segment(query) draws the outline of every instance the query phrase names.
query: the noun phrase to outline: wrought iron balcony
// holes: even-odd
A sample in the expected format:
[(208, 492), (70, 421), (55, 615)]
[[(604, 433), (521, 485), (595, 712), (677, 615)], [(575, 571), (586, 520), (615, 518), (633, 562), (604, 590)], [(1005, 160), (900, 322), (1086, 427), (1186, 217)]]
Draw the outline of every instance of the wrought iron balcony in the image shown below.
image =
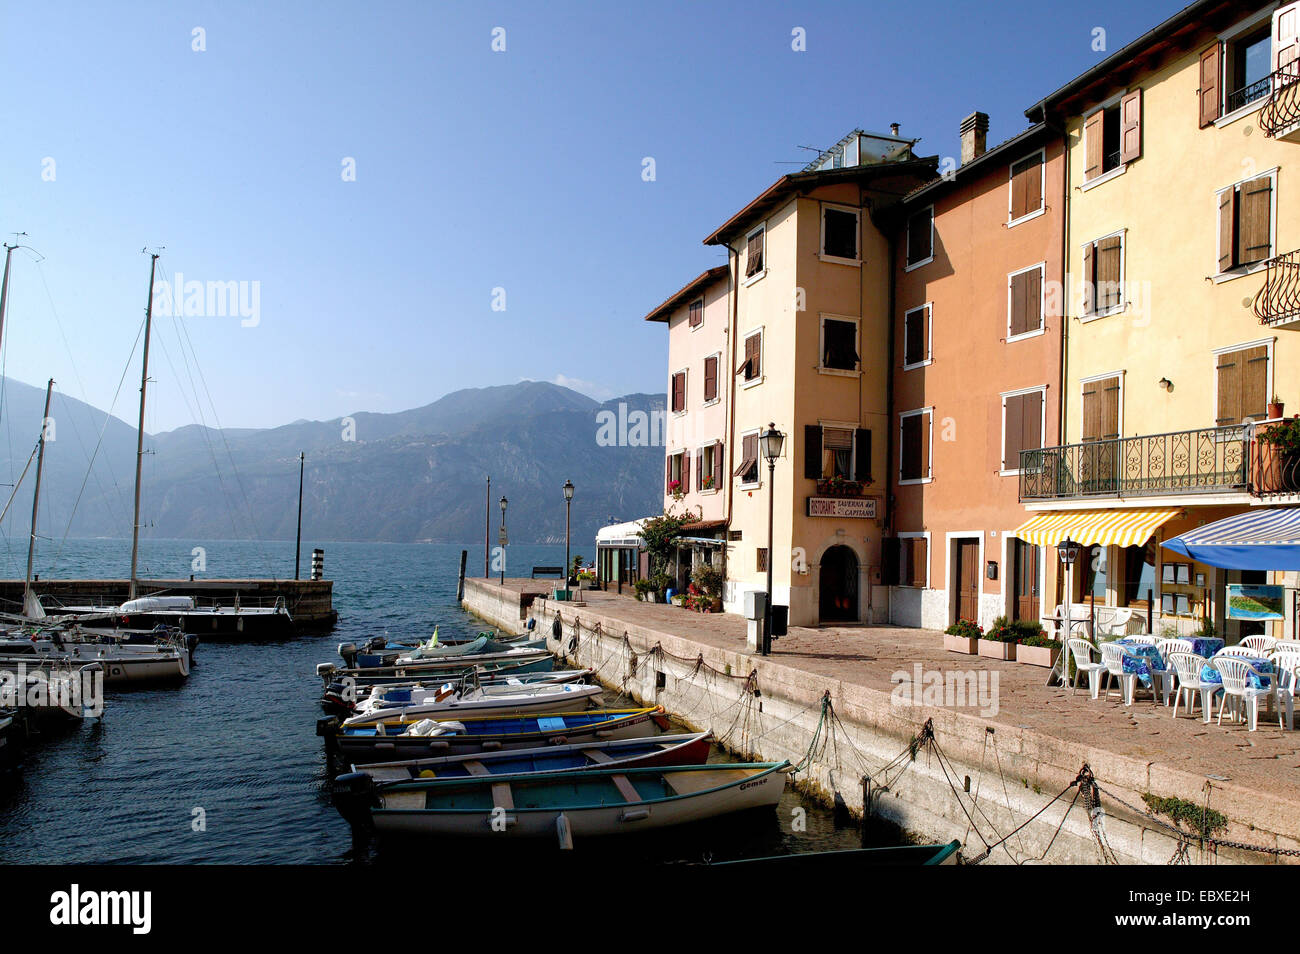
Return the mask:
[(1293, 139), (1300, 128), (1300, 60), (1291, 63), (1272, 73), (1266, 80), (1270, 86), (1268, 98), (1258, 113), (1258, 125), (1267, 137)]
[(1300, 250), (1294, 250), (1267, 260), (1265, 272), (1265, 281), (1255, 296), (1251, 309), (1263, 325), (1279, 325), (1300, 321)]
[(1144, 496), (1244, 492), (1247, 488), (1247, 469), (1251, 439), (1249, 424), (1089, 442), (1021, 451), (1019, 496), (1022, 501), (1077, 499), (1112, 496)]

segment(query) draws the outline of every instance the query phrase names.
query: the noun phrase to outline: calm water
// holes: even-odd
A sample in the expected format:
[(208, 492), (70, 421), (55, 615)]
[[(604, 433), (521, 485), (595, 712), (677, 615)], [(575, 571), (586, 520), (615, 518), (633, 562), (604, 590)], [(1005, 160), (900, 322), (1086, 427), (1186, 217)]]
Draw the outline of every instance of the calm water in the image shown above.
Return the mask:
[[(99, 725), (78, 725), (33, 745), (20, 775), (0, 781), (0, 863), (310, 863), (385, 862), (411, 853), (354, 836), (325, 795), (326, 765), (314, 724), (321, 715), (316, 663), (337, 660), (335, 645), (377, 634), (426, 634), (438, 623), (443, 633), (477, 633), (482, 623), (461, 611), (455, 599), (458, 545), (325, 544), (326, 575), (335, 581), (334, 602), (341, 618), (333, 633), (268, 644), (201, 644), (190, 680), (178, 688), (108, 693), (104, 720)], [(807, 832), (793, 834), (788, 829), (801, 800), (788, 790), (778, 809), (664, 837), (617, 843), (620, 859), (671, 862), (858, 846), (856, 830), (835, 827), (830, 813), (807, 803)], [(207, 543), (209, 576), (293, 575), (293, 544)], [(71, 541), (64, 547), (55, 576), (125, 575), (130, 546), (119, 541)], [(150, 541), (147, 553), (148, 573), (188, 576), (192, 541)], [(512, 567), (563, 563), (563, 547), (515, 545), (508, 549)], [(482, 548), (470, 551), (469, 572), (482, 571)], [(207, 830), (192, 830), (200, 809)], [(532, 850), (552, 852), (549, 843)]]

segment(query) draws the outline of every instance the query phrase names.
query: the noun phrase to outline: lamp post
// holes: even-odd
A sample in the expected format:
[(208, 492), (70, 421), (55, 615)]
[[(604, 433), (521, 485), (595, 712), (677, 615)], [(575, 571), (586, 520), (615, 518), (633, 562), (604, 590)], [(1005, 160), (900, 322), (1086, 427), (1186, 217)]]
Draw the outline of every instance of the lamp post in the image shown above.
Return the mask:
[(574, 493), (574, 485), (567, 478), (562, 488), (566, 506), (566, 550), (564, 574), (566, 597), (571, 598), (569, 590), (570, 558), (570, 524), (571, 504)]
[[(1065, 596), (1062, 625), (1063, 629), (1062, 645), (1058, 657), (1060, 661), (1060, 675), (1062, 686), (1068, 685), (1069, 655), (1068, 641), (1072, 631), (1072, 608), (1073, 568), (1081, 549), (1080, 545), (1067, 537), (1057, 544), (1058, 557), (1066, 573)], [(1048, 683), (1050, 686), (1056, 673), (1055, 667), (1049, 677)]]
[(504, 586), (505, 553), (504, 549), (508, 544), (508, 538), (506, 528), (505, 518), (508, 502), (506, 496), (501, 496), (499, 503), (501, 514), (501, 524), (499, 534), (499, 544), (502, 550), (500, 569), (500, 584)]
[(486, 483), (485, 506), (485, 579), (490, 578), (490, 504), (491, 482), (490, 475), (485, 477)]
[(769, 428), (759, 436), (760, 452), (769, 464), (769, 487), (768, 544), (767, 552), (765, 616), (761, 644), (761, 654), (766, 656), (771, 654), (771, 635), (773, 611), (773, 563), (774, 468), (776, 460), (781, 456), (785, 435), (775, 429), (775, 423), (769, 423)]

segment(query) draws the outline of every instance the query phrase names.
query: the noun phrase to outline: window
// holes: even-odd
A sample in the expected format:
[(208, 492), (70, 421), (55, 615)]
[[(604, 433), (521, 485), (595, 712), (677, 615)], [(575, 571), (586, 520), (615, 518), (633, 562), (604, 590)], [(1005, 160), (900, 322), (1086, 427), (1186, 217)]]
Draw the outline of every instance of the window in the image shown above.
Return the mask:
[(1123, 233), (1117, 233), (1084, 245), (1082, 287), (1083, 293), (1082, 314), (1086, 317), (1100, 317), (1123, 310)]
[(923, 533), (901, 533), (898, 537), (883, 540), (882, 574), (885, 584), (921, 588), (926, 588), (928, 581), (928, 540)]
[(757, 572), (766, 572), (768, 568), (768, 558), (769, 552), (767, 547), (756, 548), (756, 568)]
[(689, 326), (696, 329), (702, 325), (704, 314), (704, 301), (702, 297), (701, 299), (691, 303), (689, 307)]
[(723, 442), (715, 442), (698, 449), (696, 470), (697, 476), (697, 490), (706, 492), (716, 490), (718, 486), (718, 477), (721, 472), (723, 456)]
[(1041, 264), (1008, 275), (1008, 340), (1039, 333), (1044, 329), (1043, 318), (1043, 265)]
[(931, 304), (927, 304), (906, 312), (904, 318), (904, 369), (910, 369), (929, 363), (931, 359)]
[(854, 319), (843, 319), (822, 317), (821, 349), (821, 369), (853, 372), (858, 370), (859, 361), (858, 348), (858, 321)]
[(908, 270), (930, 261), (933, 256), (933, 206), (915, 212), (909, 216), (907, 223), (906, 262)]
[(814, 424), (804, 426), (804, 467), (806, 479), (821, 480), (835, 477), (867, 483), (871, 483), (871, 433), (870, 429), (841, 426)]
[(1153, 596), (1155, 588), (1156, 545), (1153, 541), (1145, 545), (1125, 547), (1120, 551), (1123, 565), (1122, 589), (1119, 598), (1119, 604), (1124, 606), (1145, 605), (1149, 596)]
[(859, 219), (857, 210), (828, 206), (824, 206), (822, 212), (822, 252), (825, 257), (839, 259), (856, 263), (859, 259), (858, 246)]
[(1269, 173), (1234, 185), (1218, 193), (1218, 272), (1222, 274), (1270, 259), (1273, 253), (1273, 201), (1274, 173)]
[(1217, 404), (1216, 425), (1221, 426), (1237, 425), (1249, 420), (1265, 419), (1269, 393), (1270, 347), (1268, 342), (1232, 350), (1219, 352), (1217, 356)]
[(763, 272), (765, 268), (765, 226), (760, 226), (747, 236), (746, 260), (746, 277), (751, 278)]
[(675, 413), (685, 412), (686, 406), (686, 370), (676, 372), (672, 375), (670, 391), (671, 397), (671, 410)]
[(740, 366), (737, 370), (737, 374), (742, 375), (745, 382), (752, 382), (760, 379), (762, 370), (762, 330), (752, 333), (744, 338), (744, 357)]
[(759, 432), (756, 430), (742, 435), (741, 462), (734, 472), (734, 476), (739, 478), (742, 485), (751, 484), (757, 484), (759, 479), (758, 458), (758, 438)]
[(666, 477), (666, 491), (669, 495), (682, 494), (689, 490), (689, 471), (690, 465), (689, 456), (683, 451), (672, 452), (667, 458)]
[(1003, 442), (1002, 473), (1018, 473), (1020, 469), (1020, 451), (1041, 449), (1044, 418), (1044, 388), (1025, 392), (1007, 394), (1002, 397), (1003, 421)]
[(1266, 14), (1262, 19), (1236, 28), (1228, 38), (1214, 43), (1200, 54), (1199, 125), (1203, 127), (1213, 124), (1221, 118), (1247, 108), (1260, 101), (1271, 92), (1271, 76), (1273, 68), (1272, 43), (1272, 21)]
[(1118, 439), (1120, 434), (1121, 380), (1119, 374), (1082, 382), (1082, 413), (1083, 417), (1082, 438), (1084, 442)]
[(930, 456), (931, 450), (931, 409), (921, 409), (900, 414), (900, 479), (901, 483), (928, 481), (932, 477)]
[(712, 403), (718, 399), (718, 371), (720, 355), (712, 355), (705, 358), (704, 363), (704, 400), (706, 404)]
[(1010, 171), (1009, 223), (1014, 223), (1018, 220), (1043, 209), (1043, 169), (1044, 155), (1041, 151), (1012, 165)]
[(1124, 94), (1116, 100), (1100, 107), (1085, 119), (1084, 130), (1085, 164), (1084, 176), (1085, 184), (1106, 174), (1122, 168), (1128, 163), (1141, 157), (1142, 90), (1138, 89)]

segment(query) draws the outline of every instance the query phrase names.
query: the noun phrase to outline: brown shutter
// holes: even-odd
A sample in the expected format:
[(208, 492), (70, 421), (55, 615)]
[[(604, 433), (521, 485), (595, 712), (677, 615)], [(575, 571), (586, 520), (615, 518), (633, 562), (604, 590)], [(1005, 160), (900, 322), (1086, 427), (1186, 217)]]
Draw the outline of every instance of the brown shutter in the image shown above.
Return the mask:
[(1042, 302), (1042, 269), (1034, 269), (1028, 273), (1026, 292), (1026, 331), (1038, 331), (1043, 325)]
[(1243, 420), (1243, 352), (1229, 352), (1219, 355), (1217, 370), (1217, 381), (1218, 403), (1216, 423), (1220, 426), (1236, 425)]
[(1029, 273), (1021, 273), (1012, 276), (1010, 294), (1010, 336), (1022, 334), (1029, 330), (1028, 319), (1028, 297), (1027, 293)]
[(1103, 161), (1103, 119), (1104, 111), (1100, 110), (1087, 118), (1084, 125), (1085, 153), (1085, 167), (1084, 174), (1085, 182), (1101, 174)]
[(1043, 162), (1039, 159), (1035, 159), (1029, 166), (1025, 174), (1025, 214), (1038, 210), (1042, 204), (1043, 174)]
[(691, 327), (697, 327), (702, 323), (703, 317), (703, 300), (691, 303), (689, 307), (689, 323)]
[(1220, 92), (1221, 58), (1220, 46), (1218, 42), (1200, 54), (1199, 124), (1202, 128), (1211, 124), (1220, 117), (1221, 96)]
[(1012, 219), (1017, 219), (1027, 214), (1029, 207), (1026, 193), (1027, 167), (1012, 166), (1010, 214)]
[(691, 488), (690, 476), (691, 466), (691, 456), (689, 452), (684, 451), (681, 456), (681, 466), (682, 470), (679, 491), (684, 494), (689, 492)]
[(1272, 182), (1270, 176), (1262, 176), (1241, 185), (1238, 238), (1238, 263), (1243, 265), (1264, 260), (1269, 257), (1271, 244), (1271, 202)]
[(1121, 270), (1122, 240), (1117, 236), (1097, 241), (1095, 254), (1096, 284), (1095, 293), (1098, 311), (1122, 302), (1122, 292), (1120, 288)]
[(820, 425), (804, 425), (805, 479), (819, 480), (822, 476), (822, 429)]
[(1119, 416), (1120, 378), (1116, 376), (1097, 383), (1101, 386), (1101, 438), (1107, 440), (1117, 439), (1119, 435)]
[(723, 445), (720, 441), (713, 446), (713, 464), (714, 488), (721, 487), (721, 477), (723, 473)]
[(679, 411), (685, 410), (686, 404), (686, 397), (685, 390), (686, 384), (684, 372), (676, 372), (672, 378), (672, 411)]
[(1121, 127), (1120, 150), (1120, 161), (1126, 163), (1141, 157), (1142, 140), (1141, 136), (1142, 90), (1139, 88), (1125, 95), (1120, 101), (1120, 121)]
[(930, 413), (926, 413), (916, 416), (921, 425), (918, 429), (919, 433), (919, 477), (926, 478), (930, 476), (930, 442), (932, 422)]
[(1242, 365), (1242, 419), (1249, 418), (1262, 419), (1266, 417), (1268, 397), (1268, 349), (1265, 345), (1244, 350), (1240, 354)]
[(705, 449), (698, 449), (696, 456), (696, 490), (704, 490), (703, 484), (705, 468), (704, 461)]
[(749, 362), (749, 368), (747, 379), (752, 379), (760, 377), (762, 373), (761, 349), (762, 337), (761, 333), (750, 336), (746, 341), (746, 355)]
[(1219, 249), (1218, 264), (1220, 273), (1226, 272), (1236, 264), (1236, 225), (1237, 221), (1236, 208), (1236, 188), (1229, 188), (1220, 195), (1219, 210)]
[(1042, 425), (1043, 391), (1035, 391), (1022, 396), (1022, 425), (1021, 450), (1035, 450), (1042, 447)]
[(1096, 312), (1095, 263), (1095, 249), (1092, 243), (1084, 246), (1083, 253), (1083, 264), (1082, 287), (1083, 295), (1082, 312), (1085, 316)]
[(665, 492), (670, 494), (671, 490), (670, 485), (672, 480), (672, 476), (671, 472), (672, 468), (672, 459), (673, 455), (669, 454), (666, 458)]
[(1019, 469), (1019, 454), (1022, 449), (1022, 438), (1024, 426), (1024, 395), (1014, 395), (1004, 398), (1004, 420), (1003, 469)]
[(871, 480), (871, 430), (859, 427), (855, 432), (855, 454), (854, 479), (868, 484)]
[(749, 237), (747, 244), (747, 255), (746, 276), (750, 277), (763, 269), (763, 245), (765, 233), (765, 229), (761, 229)]
[(910, 586), (921, 588), (926, 586), (928, 563), (927, 542), (924, 537), (909, 538), (911, 545), (911, 551), (909, 563), (911, 574)]
[(704, 367), (704, 401), (714, 401), (717, 397), (718, 359), (715, 355), (705, 358)]
[(1082, 440), (1086, 442), (1099, 440), (1102, 436), (1101, 391), (1102, 382), (1096, 381), (1083, 382), (1082, 389), (1082, 413), (1083, 417), (1082, 434)]

